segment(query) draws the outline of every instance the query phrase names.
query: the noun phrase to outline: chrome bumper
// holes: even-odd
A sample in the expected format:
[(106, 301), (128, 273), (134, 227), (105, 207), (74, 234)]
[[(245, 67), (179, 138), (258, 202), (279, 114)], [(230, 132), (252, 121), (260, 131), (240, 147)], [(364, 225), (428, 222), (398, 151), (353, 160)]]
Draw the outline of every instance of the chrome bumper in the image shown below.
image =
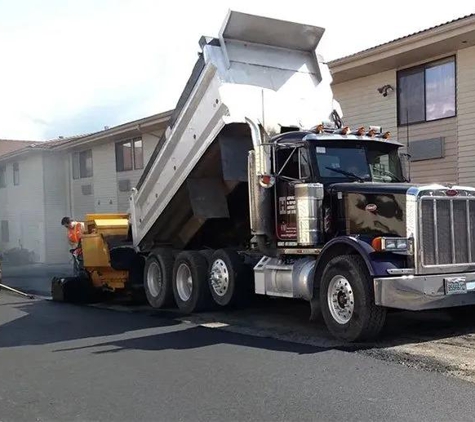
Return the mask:
[[(439, 275), (413, 275), (393, 277), (375, 278), (374, 282), (375, 304), (381, 306), (409, 310), (420, 310), (433, 309), (475, 304), (475, 272), (468, 273), (449, 274)], [(457, 278), (464, 282), (466, 289), (463, 293), (451, 294), (446, 294), (446, 284), (445, 279)]]

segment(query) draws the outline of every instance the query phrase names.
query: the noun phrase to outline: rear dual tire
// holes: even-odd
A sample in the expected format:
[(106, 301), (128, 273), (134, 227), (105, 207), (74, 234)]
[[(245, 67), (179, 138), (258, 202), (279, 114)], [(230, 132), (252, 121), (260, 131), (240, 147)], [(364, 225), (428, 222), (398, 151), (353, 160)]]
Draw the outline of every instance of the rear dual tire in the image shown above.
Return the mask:
[(212, 256), (209, 267), (209, 290), (214, 301), (219, 307), (236, 306), (243, 305), (250, 296), (250, 288), (252, 277), (252, 271), (246, 266), (237, 252), (230, 249), (218, 249)]
[(252, 271), (246, 266), (236, 251), (227, 249), (194, 251), (182, 251), (174, 258), (171, 249), (155, 249), (147, 259), (144, 271), (144, 287), (148, 302), (153, 307), (157, 309), (168, 307), (175, 303), (183, 313), (188, 313), (204, 311), (216, 307), (223, 307), (241, 305), (245, 304), (250, 295), (252, 276)]
[(171, 306), (173, 305), (173, 291), (172, 286), (174, 259), (171, 249), (161, 248), (151, 252), (146, 261), (144, 271), (144, 288), (146, 297), (149, 304), (154, 308), (158, 309)]
[(181, 311), (188, 314), (194, 312), (204, 311), (212, 305), (212, 299), (210, 291), (208, 287), (208, 262), (204, 255), (196, 251), (184, 251), (179, 253), (175, 261), (173, 271), (173, 292), (176, 304)]

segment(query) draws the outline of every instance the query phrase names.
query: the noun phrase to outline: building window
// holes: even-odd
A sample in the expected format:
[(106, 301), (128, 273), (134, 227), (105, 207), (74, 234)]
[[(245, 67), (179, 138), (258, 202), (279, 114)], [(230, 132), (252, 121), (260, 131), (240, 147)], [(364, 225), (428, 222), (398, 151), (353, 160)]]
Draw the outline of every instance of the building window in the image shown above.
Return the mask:
[(116, 171), (118, 172), (136, 170), (143, 169), (143, 144), (141, 138), (136, 138), (134, 139), (128, 140), (117, 143), (115, 147), (116, 153)]
[(401, 125), (431, 121), (456, 116), (455, 58), (451, 57), (443, 60), (404, 70), (398, 72), (398, 124)]
[(7, 186), (6, 179), (6, 168), (5, 166), (1, 166), (0, 169), (0, 188), (4, 188)]
[(0, 227), (1, 235), (1, 241), (4, 242), (9, 242), (9, 230), (8, 221), (4, 220), (2, 220), (1, 223), (1, 229)]
[(13, 162), (13, 182), (15, 186), (18, 186), (20, 183), (20, 176), (19, 167), (19, 163), (15, 162), (14, 164)]
[(85, 151), (77, 152), (72, 154), (72, 159), (73, 179), (87, 178), (93, 176), (93, 167), (92, 150), (87, 150)]

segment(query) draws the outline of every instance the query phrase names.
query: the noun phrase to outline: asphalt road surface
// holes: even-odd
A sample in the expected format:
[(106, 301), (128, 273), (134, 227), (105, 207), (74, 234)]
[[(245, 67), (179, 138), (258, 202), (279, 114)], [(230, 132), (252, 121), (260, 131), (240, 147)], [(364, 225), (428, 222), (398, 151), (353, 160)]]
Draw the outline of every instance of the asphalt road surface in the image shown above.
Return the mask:
[[(384, 330), (376, 341), (369, 343), (347, 345), (333, 338), (328, 332), (323, 321), (308, 322), (309, 308), (308, 303), (291, 300), (275, 300), (255, 295), (254, 302), (244, 309), (222, 312), (210, 312), (182, 317), (172, 310), (172, 317), (178, 320), (221, 329), (235, 333), (277, 339), (326, 349), (330, 348), (349, 351), (405, 366), (455, 377), (475, 383), (475, 311), (462, 318), (455, 318), (443, 310), (420, 312), (389, 312)], [(4, 267), (4, 281), (14, 287), (45, 296), (49, 296), (51, 276), (56, 275), (67, 275), (71, 270), (71, 266), (35, 266)], [(97, 306), (124, 312), (149, 314), (154, 312), (148, 306), (122, 306), (116, 303), (105, 303)], [(157, 316), (164, 317), (167, 312), (159, 311)]]
[(228, 332), (178, 321), (166, 313), (153, 314), (124, 312), (54, 303), (46, 300), (25, 300), (0, 291), (0, 421), (103, 420), (229, 421), (237, 420), (469, 420), (474, 418), (474, 384), (436, 373), (418, 370), (356, 353)]

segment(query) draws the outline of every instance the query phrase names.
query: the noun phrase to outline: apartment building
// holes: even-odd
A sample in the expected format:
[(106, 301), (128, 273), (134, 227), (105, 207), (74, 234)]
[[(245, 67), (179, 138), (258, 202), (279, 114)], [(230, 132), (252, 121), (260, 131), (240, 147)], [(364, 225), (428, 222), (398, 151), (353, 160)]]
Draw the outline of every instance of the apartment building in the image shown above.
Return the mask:
[(42, 263), (62, 263), (69, 259), (65, 230), (60, 224), (61, 218), (67, 215), (79, 220), (83, 219), (86, 213), (127, 212), (130, 191), (138, 181), (142, 172), (169, 120), (172, 112), (165, 112), (88, 135), (27, 144), (21, 148), (0, 155), (0, 251), (7, 253), (13, 250), (21, 253), (25, 260)]

